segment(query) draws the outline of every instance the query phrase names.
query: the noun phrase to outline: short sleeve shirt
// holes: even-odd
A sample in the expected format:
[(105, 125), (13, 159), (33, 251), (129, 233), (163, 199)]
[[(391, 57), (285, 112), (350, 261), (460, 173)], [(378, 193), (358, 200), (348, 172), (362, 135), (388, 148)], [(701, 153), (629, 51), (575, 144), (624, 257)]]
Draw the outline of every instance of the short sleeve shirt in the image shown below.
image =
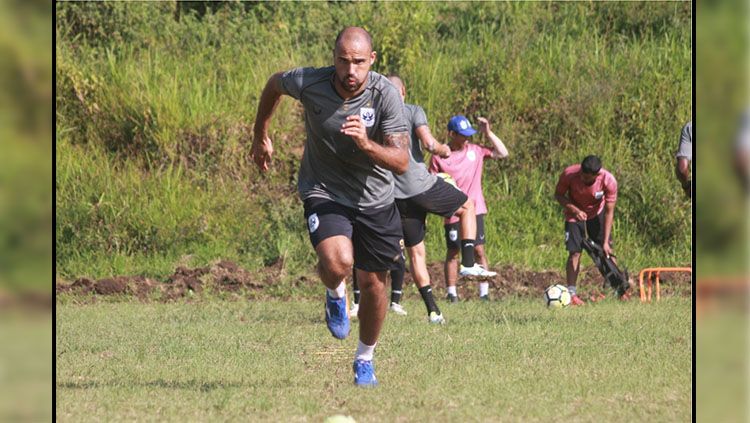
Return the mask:
[[(442, 158), (436, 155), (432, 156), (430, 167), (430, 171), (434, 173), (447, 173), (455, 180), (456, 184), (468, 197), (474, 201), (477, 215), (486, 214), (488, 210), (483, 196), (482, 187), (482, 172), (484, 159), (492, 155), (493, 150), (486, 147), (471, 143), (466, 143), (462, 149), (457, 151), (452, 151), (450, 156), (446, 158)], [(446, 219), (445, 223), (451, 224), (459, 221), (458, 217), (454, 216), (450, 218)]]
[(692, 135), (693, 131), (692, 126), (692, 122), (688, 122), (682, 129), (678, 149), (676, 154), (676, 158), (685, 158), (689, 161), (692, 161)]
[[(604, 209), (605, 203), (614, 203), (617, 199), (617, 191), (618, 187), (617, 182), (613, 175), (604, 168), (601, 169), (593, 184), (589, 186), (584, 183), (581, 177), (581, 167), (579, 163), (566, 168), (560, 176), (556, 188), (556, 194), (567, 196), (572, 202), (577, 207), (587, 214), (587, 219), (591, 219), (597, 216)], [(565, 210), (566, 221), (571, 222), (576, 222), (576, 217)]]
[(405, 199), (413, 197), (426, 191), (436, 183), (437, 176), (429, 173), (424, 163), (419, 140), (416, 133), (416, 129), (427, 124), (426, 116), (422, 108), (416, 105), (404, 104), (404, 113), (411, 132), (411, 151), (408, 170), (404, 174), (400, 175), (394, 174), (395, 186), (395, 198), (400, 199)]
[(428, 121), (425, 113), (421, 106), (409, 104), (405, 104), (406, 110), (407, 121), (411, 123), (411, 153), (414, 160), (420, 163), (424, 163), (424, 154), (421, 143), (416, 133), (416, 129), (422, 126), (428, 126)]
[(394, 86), (383, 76), (375, 72), (369, 72), (365, 90), (356, 97), (346, 100), (340, 97), (333, 86), (334, 66), (320, 68), (294, 68), (282, 74), (281, 81), (281, 91), (300, 101), (304, 109), (306, 137), (306, 143), (299, 171), (298, 190), (302, 199), (314, 197), (328, 199), (342, 205), (360, 210), (385, 206), (394, 201), (393, 175), (390, 171), (377, 165), (363, 152), (356, 145), (352, 138), (340, 132), (340, 128), (348, 116), (358, 114), (365, 124), (368, 136), (371, 140), (383, 144), (384, 135), (409, 132), (403, 114), (402, 98)]

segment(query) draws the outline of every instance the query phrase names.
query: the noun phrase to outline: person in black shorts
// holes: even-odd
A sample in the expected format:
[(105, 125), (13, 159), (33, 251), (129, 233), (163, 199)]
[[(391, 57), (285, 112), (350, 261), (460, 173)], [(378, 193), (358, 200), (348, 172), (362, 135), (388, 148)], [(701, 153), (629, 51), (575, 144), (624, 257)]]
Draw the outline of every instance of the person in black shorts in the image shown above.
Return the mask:
[(301, 101), (305, 115), (306, 140), (298, 178), (298, 190), (304, 205), (304, 213), (311, 242), (318, 257), (318, 272), (326, 289), (325, 316), (329, 332), (338, 339), (345, 339), (350, 332), (345, 280), (354, 265), (362, 292), (359, 316), (360, 320), (359, 341), (353, 364), (354, 381), (357, 386), (375, 386), (377, 382), (374, 371), (373, 356), (387, 308), (385, 289), (387, 272), (398, 267), (403, 254), (399, 214), (394, 202), (393, 173), (404, 173), (408, 167), (409, 134), (403, 115), (401, 97), (384, 76), (370, 70), (376, 56), (369, 33), (360, 27), (347, 27), (338, 34), (333, 51), (333, 66), (321, 68), (297, 68), (275, 74), (270, 77), (261, 95), (254, 127), (252, 158), (263, 172), (269, 168), (273, 147), (268, 134), (270, 119), (283, 94)]
[(583, 244), (583, 240), (586, 235), (600, 246), (608, 257), (613, 256), (611, 235), (618, 189), (618, 184), (614, 176), (603, 167), (599, 157), (591, 155), (584, 158), (581, 164), (575, 164), (567, 167), (560, 176), (555, 191), (555, 198), (562, 207), (565, 219), (565, 246), (569, 254), (566, 266), (566, 279), (571, 296), (571, 304), (575, 306), (586, 304), (577, 294), (576, 283), (580, 267), (580, 260)]
[[(474, 242), (476, 235), (474, 203), (459, 189), (427, 171), (421, 151), (414, 147), (418, 139), (431, 152), (441, 152), (446, 156), (450, 154), (448, 147), (436, 142), (430, 131), (425, 114), (421, 107), (404, 103), (404, 112), (408, 126), (411, 131), (411, 151), (409, 168), (403, 175), (395, 175), (396, 201), (402, 221), (405, 245), (411, 264), (411, 273), (427, 308), (428, 320), (432, 323), (444, 323), (444, 318), (434, 300), (426, 263), (426, 253), (424, 242), (427, 212), (446, 217), (457, 215), (461, 221), (462, 259), (465, 275), (471, 276), (490, 277), (496, 274), (476, 265), (474, 258)], [(402, 80), (397, 75), (392, 75), (388, 78), (400, 92), (401, 98), (405, 98), (406, 90)], [(403, 283), (404, 270), (397, 270), (391, 272), (392, 284), (400, 288)]]

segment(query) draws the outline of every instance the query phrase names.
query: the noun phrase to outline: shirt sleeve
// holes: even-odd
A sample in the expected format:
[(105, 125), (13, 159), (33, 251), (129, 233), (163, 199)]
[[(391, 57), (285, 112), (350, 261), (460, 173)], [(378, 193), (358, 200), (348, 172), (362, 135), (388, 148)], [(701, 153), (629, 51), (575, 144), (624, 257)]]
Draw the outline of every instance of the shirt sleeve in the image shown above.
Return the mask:
[(568, 176), (565, 171), (559, 176), (559, 178), (556, 186), (555, 193), (557, 195), (566, 195), (569, 189), (569, 180)]
[(481, 156), (484, 158), (492, 156), (494, 150), (485, 146), (478, 146), (480, 151)]
[(280, 81), (280, 85), (282, 92), (296, 99), (300, 98), (306, 77), (308, 75), (313, 71), (313, 68), (305, 68), (299, 67), (287, 71), (282, 74)]
[(431, 158), (429, 169), (429, 172), (434, 174), (440, 172), (440, 169), (438, 156), (434, 155)]
[(396, 133), (409, 132), (404, 113), (402, 100), (396, 88), (389, 84), (385, 86), (382, 93), (381, 114), (380, 128), (383, 135), (387, 135)]
[(685, 158), (690, 161), (692, 161), (692, 123), (690, 122), (684, 126), (681, 132), (680, 140), (677, 152), (676, 154), (676, 158)]
[(424, 111), (421, 106), (416, 106), (415, 111), (412, 118), (413, 122), (412, 123), (412, 130), (415, 130), (420, 127), (428, 125), (427, 117)]
[(604, 183), (605, 193), (605, 203), (612, 203), (616, 202), (617, 198), (618, 185), (616, 179), (612, 174), (608, 174), (605, 179)]

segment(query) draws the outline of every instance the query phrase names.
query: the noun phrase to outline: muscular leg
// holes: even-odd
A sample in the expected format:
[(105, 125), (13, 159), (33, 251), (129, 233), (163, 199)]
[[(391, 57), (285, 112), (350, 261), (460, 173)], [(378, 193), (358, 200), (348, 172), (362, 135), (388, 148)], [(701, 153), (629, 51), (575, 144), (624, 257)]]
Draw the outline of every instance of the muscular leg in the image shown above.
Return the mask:
[(375, 345), (378, 339), (381, 328), (384, 321), (388, 303), (385, 293), (386, 276), (388, 272), (367, 272), (360, 269), (355, 269), (361, 293), (359, 317), (360, 323), (360, 341), (367, 345)]
[(412, 247), (407, 247), (407, 251), (409, 255), (411, 273), (417, 287), (420, 288), (430, 284), (430, 279), (426, 264), (426, 249), (423, 241)]
[(566, 281), (568, 286), (575, 286), (579, 272), (580, 266), (580, 260), (581, 252), (570, 252), (569, 255), (566, 266)]
[(473, 200), (469, 199), (458, 209), (455, 214), (460, 219), (460, 239), (476, 239), (476, 230), (477, 232), (476, 221), (475, 206)]
[(352, 269), (353, 261), (353, 247), (351, 241), (348, 237), (342, 235), (338, 235), (324, 239), (315, 248), (319, 260), (317, 266), (318, 273), (324, 285), (331, 290), (335, 290), (349, 273)]
[(489, 269), (488, 265), (488, 261), (487, 257), (485, 253), (484, 244), (483, 244), (475, 246), (475, 250), (476, 260), (480, 265), (486, 269)]
[(459, 249), (449, 249), (446, 254), (446, 258), (444, 267), (445, 277), (445, 282), (447, 287), (451, 286), (455, 286), (458, 276), (458, 257)]
[(430, 284), (430, 279), (426, 264), (426, 249), (423, 241), (412, 247), (406, 247), (409, 254), (412, 275), (426, 306), (428, 315), (432, 312), (441, 314), (439, 308), (435, 302)]

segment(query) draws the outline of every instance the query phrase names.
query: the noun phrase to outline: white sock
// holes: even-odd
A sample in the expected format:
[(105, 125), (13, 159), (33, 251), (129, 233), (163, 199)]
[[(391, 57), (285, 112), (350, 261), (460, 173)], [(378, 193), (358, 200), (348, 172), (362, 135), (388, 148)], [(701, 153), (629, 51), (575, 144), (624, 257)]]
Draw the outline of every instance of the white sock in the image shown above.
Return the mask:
[(447, 288), (448, 294), (455, 296), (457, 295), (456, 286), (448, 286)]
[(326, 289), (331, 298), (338, 299), (345, 297), (346, 293), (346, 284), (342, 281), (335, 290), (330, 290), (332, 289), (326, 288)]
[(365, 344), (359, 339), (358, 344), (357, 351), (355, 356), (355, 360), (371, 361), (373, 358), (375, 347), (377, 343), (375, 345), (369, 346)]
[(568, 286), (568, 289), (571, 295), (571, 296), (576, 295), (576, 287), (575, 285), (572, 285)]
[(484, 296), (488, 295), (489, 291), (489, 283), (487, 282), (481, 282), (479, 285), (480, 296)]

